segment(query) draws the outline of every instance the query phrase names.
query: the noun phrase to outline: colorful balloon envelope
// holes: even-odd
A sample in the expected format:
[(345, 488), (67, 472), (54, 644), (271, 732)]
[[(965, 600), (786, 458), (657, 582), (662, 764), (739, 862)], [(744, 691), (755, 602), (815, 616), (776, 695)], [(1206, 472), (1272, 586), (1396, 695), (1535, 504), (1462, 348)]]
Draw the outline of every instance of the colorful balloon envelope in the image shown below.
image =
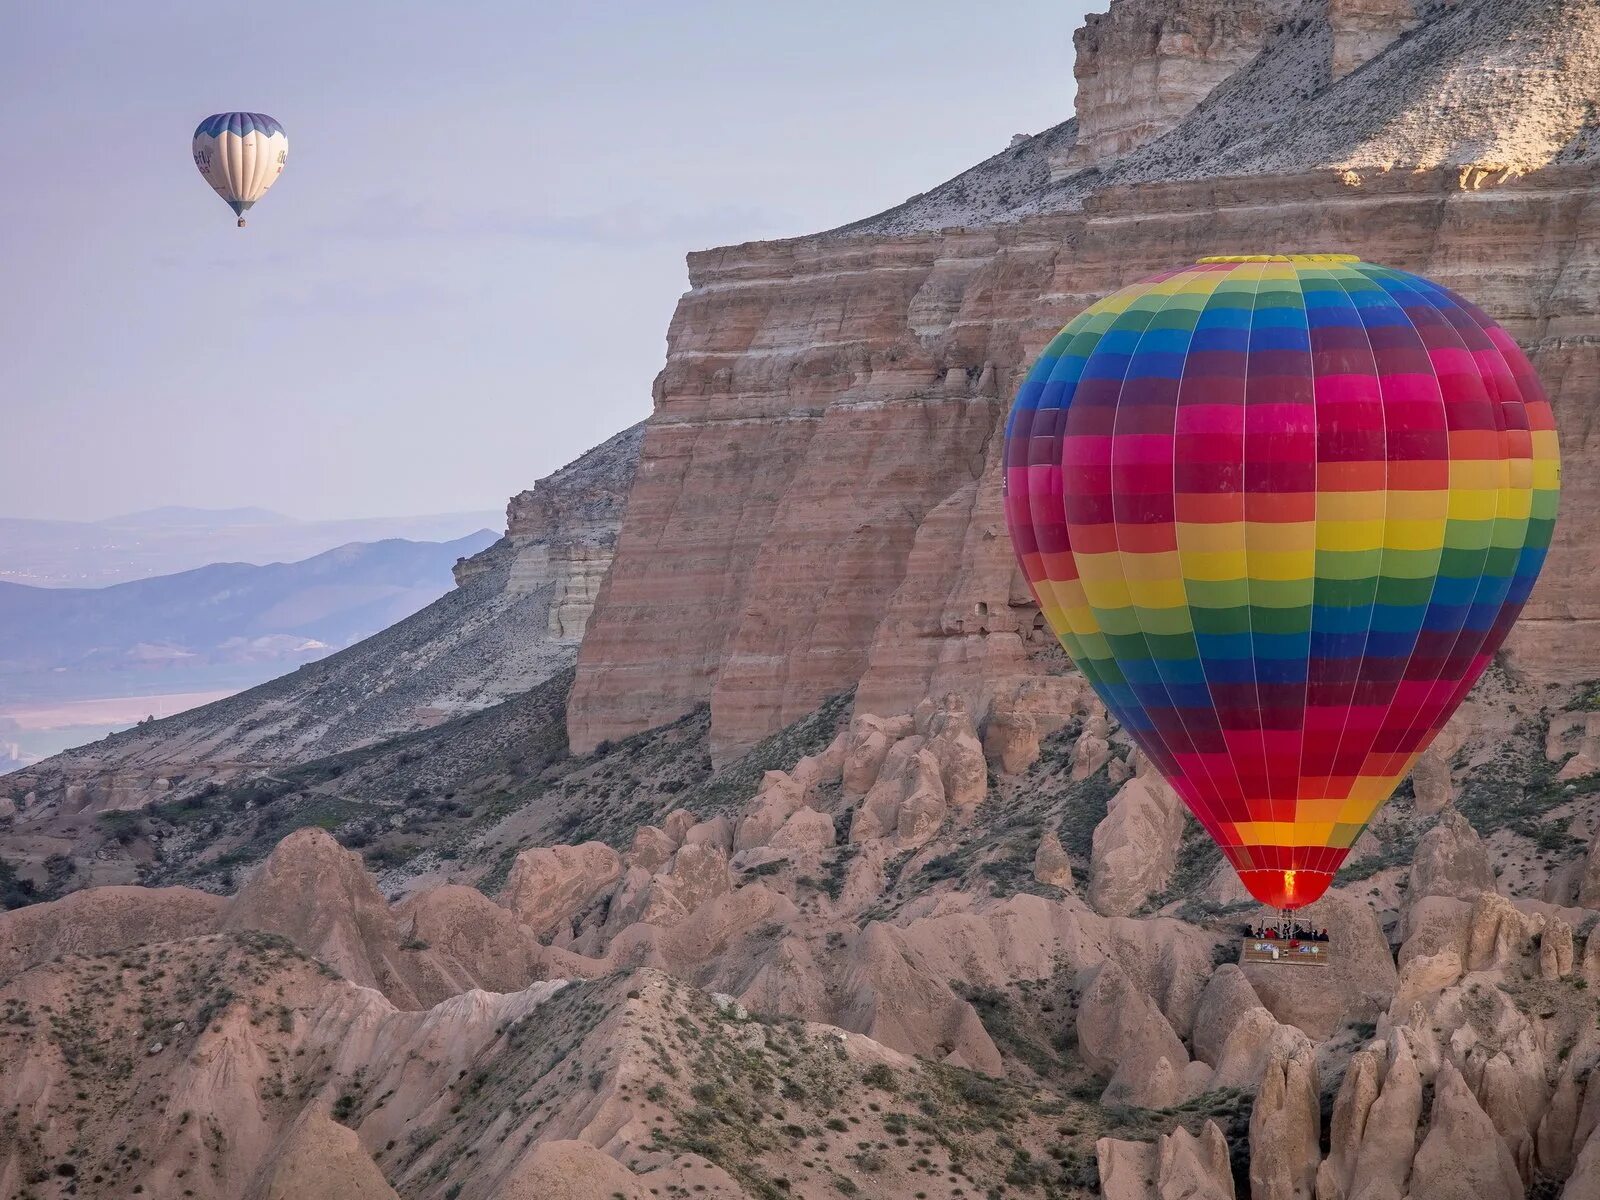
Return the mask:
[(201, 174), (218, 194), (235, 212), (240, 228), (245, 225), (244, 215), (274, 183), (283, 170), (287, 154), (287, 138), (282, 126), (273, 118), (262, 113), (229, 112), (211, 115), (199, 124), (192, 141), (193, 158)]
[(1336, 254), (1209, 258), (1133, 285), (1089, 307), (1056, 336), (1031, 369), (1012, 410), (1005, 441), (1006, 514), (1017, 557), (1046, 619), (1121, 726), (1167, 778), (1258, 900), (1284, 910), (1320, 897), (1357, 838), (1490, 663), (1527, 599), (1549, 547), (1559, 488), (1558, 445), (1550, 406), (1527, 359), (1509, 335), (1469, 301), (1421, 277)]

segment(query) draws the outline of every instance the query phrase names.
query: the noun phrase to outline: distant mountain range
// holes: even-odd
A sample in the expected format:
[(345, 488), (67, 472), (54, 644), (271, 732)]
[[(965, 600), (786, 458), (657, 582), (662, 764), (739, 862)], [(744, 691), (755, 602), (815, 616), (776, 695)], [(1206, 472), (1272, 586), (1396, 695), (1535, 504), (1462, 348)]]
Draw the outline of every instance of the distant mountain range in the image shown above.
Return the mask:
[(249, 687), (356, 641), (409, 616), (452, 588), (452, 564), (495, 543), (498, 534), (484, 529), (444, 543), (393, 539), (344, 545), (298, 562), (268, 564), (218, 563), (174, 574), (98, 588), (47, 588), (0, 582), (0, 696), (8, 706), (28, 701)]
[(219, 562), (260, 564), (297, 561), (354, 542), (373, 543), (394, 538), (436, 543), (460, 538), (482, 529), (503, 527), (505, 516), (499, 510), (414, 516), (303, 521), (261, 508), (209, 509), (169, 506), (88, 522), (0, 517), (0, 581), (47, 587), (97, 587), (180, 572)]

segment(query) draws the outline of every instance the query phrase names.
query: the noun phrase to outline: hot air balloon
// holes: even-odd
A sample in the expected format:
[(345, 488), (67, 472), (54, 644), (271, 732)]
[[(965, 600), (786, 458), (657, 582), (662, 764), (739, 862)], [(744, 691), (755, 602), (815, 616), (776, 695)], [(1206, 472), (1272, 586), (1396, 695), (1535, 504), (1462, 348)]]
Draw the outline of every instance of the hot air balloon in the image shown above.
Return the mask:
[(1054, 338), (1031, 369), (1013, 405), (1005, 439), (1006, 515), (1015, 553), (1046, 620), (1122, 727), (1172, 785), (1259, 901), (1284, 911), (1310, 903), (1325, 891), (1350, 848), (1492, 660), (1528, 597), (1550, 544), (1559, 488), (1558, 446), (1551, 408), (1527, 359), (1509, 335), (1469, 301), (1426, 279), (1347, 255), (1211, 257), (1132, 285), (1087, 308)]
[(282, 126), (272, 117), (260, 113), (227, 112), (212, 115), (200, 123), (195, 132), (192, 145), (194, 161), (202, 176), (234, 211), (240, 228), (246, 224), (243, 214), (261, 198), (281, 174), (287, 155), (287, 138)]

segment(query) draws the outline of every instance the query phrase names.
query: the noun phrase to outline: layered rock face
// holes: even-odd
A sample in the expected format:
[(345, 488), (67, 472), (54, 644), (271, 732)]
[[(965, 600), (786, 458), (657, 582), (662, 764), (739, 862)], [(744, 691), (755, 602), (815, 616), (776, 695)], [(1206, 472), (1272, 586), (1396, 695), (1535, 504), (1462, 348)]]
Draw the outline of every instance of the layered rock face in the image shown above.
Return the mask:
[(1301, 5), (1298, 0), (1212, 0), (1175, 6), (1170, 0), (1113, 0), (1105, 14), (1089, 14), (1073, 38), (1078, 130), (1075, 147), (1054, 166), (1057, 179), (1083, 166), (1117, 157), (1174, 126), (1220, 84), (1258, 54), (1273, 31)]
[[(690, 256), (690, 289), (675, 315), (630, 508), (579, 659), (568, 724), (575, 749), (650, 727), (709, 700), (715, 755), (728, 756), (850, 687), (870, 712), (907, 711), (926, 695), (960, 690), (979, 719), (1040, 669), (1050, 640), (1013, 568), (1000, 512), (997, 428), (1022, 371), (1051, 335), (1090, 302), (1139, 278), (1204, 255), (1269, 250), (1344, 251), (1427, 275), (1477, 300), (1523, 342), (1553, 397), (1564, 443), (1567, 521), (1513, 648), (1522, 666), (1559, 676), (1585, 671), (1569, 639), (1589, 637), (1600, 608), (1573, 540), (1598, 504), (1588, 413), (1600, 372), (1600, 326), (1593, 301), (1600, 275), (1587, 105), (1600, 101), (1600, 16), (1591, 5), (1480, 0), (1417, 11), (1399, 0), (1335, 0), (1296, 7), (1285, 24), (1279, 5), (1175, 5), (1129, 0), (1080, 35), (1082, 88), (1072, 161), (1096, 164), (1053, 184), (1019, 171), (1029, 149), (1020, 145), (950, 184), (976, 194), (984, 172), (1020, 189), (1009, 220), (893, 236), (864, 225), (817, 238), (739, 246)], [(1130, 87), (1149, 108), (1142, 116), (1123, 106), (1111, 81), (1178, 70), (1189, 83)], [(914, 225), (917, 204), (948, 220), (950, 196), (938, 189), (885, 217), (890, 229)]]
[(506, 589), (514, 595), (549, 590), (549, 609), (546, 630), (550, 640), (576, 645), (582, 638), (590, 610), (611, 560), (644, 433), (640, 424), (618, 434), (508, 502), (506, 537), (515, 555)]

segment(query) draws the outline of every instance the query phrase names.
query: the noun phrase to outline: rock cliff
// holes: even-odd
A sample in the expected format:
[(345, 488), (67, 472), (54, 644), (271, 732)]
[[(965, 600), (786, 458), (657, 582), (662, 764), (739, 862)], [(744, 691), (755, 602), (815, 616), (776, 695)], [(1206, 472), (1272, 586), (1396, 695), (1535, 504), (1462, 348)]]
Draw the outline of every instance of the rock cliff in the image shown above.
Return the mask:
[[(1575, 0), (1467, 0), (1454, 6), (1342, 2), (1178, 5), (1126, 0), (1081, 33), (1079, 116), (885, 215), (826, 235), (691, 254), (689, 291), (679, 303), (614, 567), (598, 595), (570, 704), (570, 739), (579, 749), (650, 727), (709, 701), (714, 755), (731, 755), (848, 687), (874, 712), (907, 711), (926, 695), (960, 688), (982, 723), (994, 701), (1043, 671), (1033, 608), (1013, 574), (998, 503), (997, 427), (1021, 371), (1050, 335), (1093, 299), (1178, 261), (1266, 249), (1338, 250), (1423, 273), (1476, 298), (1524, 344), (1550, 391), (1561, 427), (1569, 515), (1600, 507), (1589, 416), (1600, 373), (1594, 105), (1600, 102), (1600, 10)], [(1512, 650), (1519, 666), (1552, 677), (1578, 674), (1599, 613), (1585, 557), (1573, 552), (1584, 522), (1569, 517)], [(1136, 113), (1114, 86), (1146, 72)]]

